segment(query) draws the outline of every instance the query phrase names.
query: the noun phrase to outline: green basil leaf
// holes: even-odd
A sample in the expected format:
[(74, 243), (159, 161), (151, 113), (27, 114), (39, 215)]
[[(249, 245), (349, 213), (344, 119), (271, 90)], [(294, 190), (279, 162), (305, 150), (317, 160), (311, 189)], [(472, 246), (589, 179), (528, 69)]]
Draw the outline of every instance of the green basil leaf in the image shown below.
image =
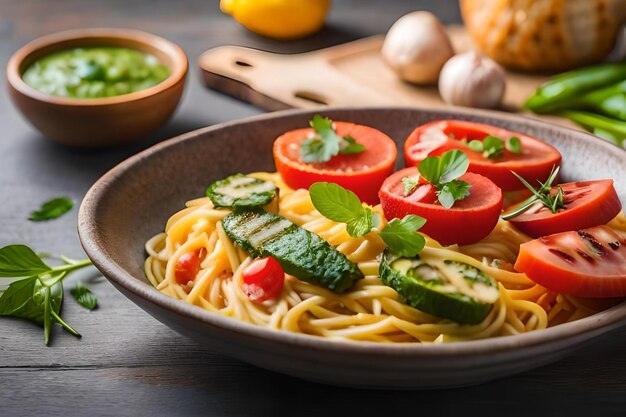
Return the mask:
[(441, 174), (438, 182), (442, 183), (446, 183), (458, 178), (465, 174), (469, 166), (469, 158), (461, 151), (455, 149), (442, 154), (440, 158), (440, 170)]
[(0, 248), (0, 277), (25, 277), (42, 274), (51, 270), (51, 267), (44, 263), (38, 255), (31, 249), (27, 246), (23, 245), (10, 245)]
[(340, 137), (333, 128), (333, 120), (315, 114), (309, 124), (315, 131), (317, 137), (307, 139), (301, 142), (300, 151), (300, 157), (302, 161), (306, 163), (327, 162), (333, 157), (339, 154), (355, 154), (365, 151), (365, 146), (356, 142), (352, 136), (348, 135), (344, 137)]
[(518, 137), (512, 136), (506, 143), (506, 147), (509, 151), (514, 153), (521, 154), (522, 152), (522, 146), (521, 141)]
[[(0, 316), (9, 316), (23, 318), (31, 321), (43, 327), (45, 320), (45, 316), (46, 288), (37, 277), (32, 277), (21, 280), (12, 282), (5, 291), (0, 298)], [(51, 308), (55, 313), (59, 313), (62, 302), (63, 290), (62, 283), (59, 282), (51, 287), (49, 300)]]
[(380, 232), (380, 236), (393, 254), (403, 257), (414, 257), (424, 248), (425, 242), (425, 238), (417, 232), (426, 222), (425, 219), (415, 215), (408, 215), (401, 219), (394, 219), (390, 221), (384, 229)]
[(409, 177), (405, 177), (401, 179), (404, 185), (404, 196), (408, 196), (418, 185), (418, 182)]
[(331, 220), (339, 222), (347, 223), (352, 221), (356, 218), (364, 216), (365, 211), (358, 197), (351, 191), (345, 189), (337, 184), (325, 182), (319, 182), (311, 185), (309, 190), (312, 202), (316, 209), (325, 217)]
[(373, 226), (372, 215), (371, 209), (367, 208), (365, 215), (357, 217), (347, 223), (347, 231), (350, 236), (354, 238), (362, 236), (370, 232)]
[(487, 158), (492, 159), (498, 158), (502, 156), (505, 148), (505, 144), (503, 140), (497, 137), (489, 135), (484, 138), (482, 142), (483, 142), (484, 151), (483, 156)]
[(335, 132), (332, 126), (332, 120), (322, 117), (316, 114), (310, 122), (310, 126), (316, 131), (318, 137), (304, 140), (301, 144), (300, 153), (301, 160), (307, 163), (326, 162), (339, 153), (339, 149), (341, 138)]
[(300, 153), (300, 158), (303, 162), (307, 163), (326, 162), (330, 160), (334, 155), (332, 151), (329, 147), (325, 146), (324, 142), (319, 139), (315, 138), (313, 139), (307, 139), (301, 142)]
[(434, 185), (438, 184), (440, 180), (442, 172), (441, 168), (442, 168), (440, 157), (436, 156), (430, 156), (421, 161), (418, 166), (418, 170), (423, 178), (429, 182)]
[(87, 288), (79, 283), (77, 283), (75, 287), (71, 290), (71, 294), (78, 304), (89, 310), (95, 309), (97, 305), (97, 299), (95, 295)]
[(60, 197), (49, 200), (43, 203), (39, 210), (31, 212), (28, 220), (35, 221), (44, 221), (54, 219), (59, 217), (71, 210), (74, 206), (74, 202), (70, 199), (66, 197)]
[(344, 136), (340, 144), (340, 148), (339, 153), (342, 154), (355, 154), (363, 152), (365, 150), (365, 146), (363, 144), (357, 143), (355, 139), (352, 136), (348, 135)]
[(437, 196), (440, 203), (443, 207), (447, 208), (451, 208), (454, 204), (455, 201), (460, 200), (470, 195), (469, 190), (471, 188), (471, 184), (461, 180), (454, 180), (447, 183), (443, 184), (441, 188), (437, 192)]

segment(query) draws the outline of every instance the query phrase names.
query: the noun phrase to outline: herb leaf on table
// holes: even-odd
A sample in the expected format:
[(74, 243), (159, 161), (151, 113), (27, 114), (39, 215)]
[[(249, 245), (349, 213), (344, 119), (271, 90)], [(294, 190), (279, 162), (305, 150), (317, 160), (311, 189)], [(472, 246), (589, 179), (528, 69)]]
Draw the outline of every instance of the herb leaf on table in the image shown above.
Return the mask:
[(93, 292), (86, 287), (79, 283), (77, 283), (75, 287), (70, 292), (78, 304), (89, 310), (94, 310), (97, 306), (97, 298)]
[(66, 197), (58, 197), (44, 202), (39, 209), (30, 213), (28, 220), (33, 221), (46, 221), (60, 217), (72, 209), (74, 205), (74, 201)]

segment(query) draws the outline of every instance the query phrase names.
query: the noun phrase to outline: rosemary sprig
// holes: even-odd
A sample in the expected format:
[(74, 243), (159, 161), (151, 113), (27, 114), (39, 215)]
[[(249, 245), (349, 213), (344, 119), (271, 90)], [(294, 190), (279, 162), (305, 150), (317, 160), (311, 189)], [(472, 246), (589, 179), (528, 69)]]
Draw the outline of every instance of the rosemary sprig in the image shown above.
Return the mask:
[(526, 211), (538, 201), (539, 201), (553, 213), (556, 213), (559, 209), (564, 207), (562, 188), (559, 185), (556, 193), (552, 194), (550, 192), (553, 183), (557, 177), (560, 167), (553, 167), (553, 168), (547, 180), (543, 183), (539, 182), (540, 186), (537, 190), (523, 178), (515, 172), (511, 172), (534, 194), (523, 202), (518, 208), (511, 212), (500, 216), (504, 220), (508, 220), (517, 216)]

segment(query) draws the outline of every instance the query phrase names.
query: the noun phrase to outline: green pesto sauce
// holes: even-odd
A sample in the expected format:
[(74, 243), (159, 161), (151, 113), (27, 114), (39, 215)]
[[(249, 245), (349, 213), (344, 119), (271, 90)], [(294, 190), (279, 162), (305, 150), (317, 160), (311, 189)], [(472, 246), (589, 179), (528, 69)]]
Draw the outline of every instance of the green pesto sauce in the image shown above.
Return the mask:
[(96, 98), (117, 96), (134, 92), (148, 88), (161, 82), (169, 76), (170, 72), (169, 68), (159, 63), (156, 57), (133, 49), (114, 47), (87, 47), (56, 52), (46, 56), (37, 61), (24, 72), (23, 79), (30, 86), (45, 93), (57, 96), (76, 98)]

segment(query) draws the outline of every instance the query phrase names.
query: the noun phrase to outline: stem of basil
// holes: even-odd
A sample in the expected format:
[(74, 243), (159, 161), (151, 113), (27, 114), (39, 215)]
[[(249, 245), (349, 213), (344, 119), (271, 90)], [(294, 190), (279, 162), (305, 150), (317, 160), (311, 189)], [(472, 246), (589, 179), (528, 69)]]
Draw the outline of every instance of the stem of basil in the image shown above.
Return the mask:
[(53, 311), (55, 310), (50, 310), (51, 315), (55, 320), (58, 323), (69, 332), (75, 336), (78, 337), (82, 337), (80, 333), (79, 333), (64, 321)]
[(51, 315), (52, 310), (51, 301), (51, 286), (45, 286), (44, 305), (44, 342), (46, 346), (48, 346), (50, 338), (52, 326), (51, 325)]

